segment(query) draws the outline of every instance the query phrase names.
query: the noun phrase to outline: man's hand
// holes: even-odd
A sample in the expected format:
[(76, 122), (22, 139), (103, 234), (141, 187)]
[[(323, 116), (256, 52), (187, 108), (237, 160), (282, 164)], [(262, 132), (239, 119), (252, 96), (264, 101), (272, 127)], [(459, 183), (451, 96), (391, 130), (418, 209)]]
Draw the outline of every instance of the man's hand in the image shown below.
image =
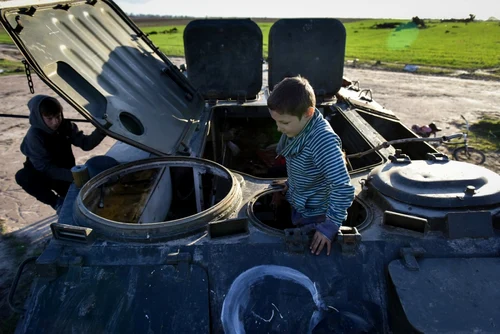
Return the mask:
[(327, 247), (326, 252), (327, 250), (327, 255), (330, 255), (331, 247), (331, 242), (328, 238), (318, 231), (316, 231), (313, 237), (313, 239), (310, 247), (311, 251), (311, 253), (318, 255), (320, 254), (326, 244)]

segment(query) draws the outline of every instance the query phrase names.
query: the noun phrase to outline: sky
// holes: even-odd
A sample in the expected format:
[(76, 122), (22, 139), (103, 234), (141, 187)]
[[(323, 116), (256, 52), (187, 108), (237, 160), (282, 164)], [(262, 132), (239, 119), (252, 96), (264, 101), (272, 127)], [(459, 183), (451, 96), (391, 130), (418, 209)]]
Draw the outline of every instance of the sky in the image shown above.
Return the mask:
[(466, 18), (470, 14), (474, 14), (478, 20), (486, 20), (491, 17), (500, 18), (500, 1), (496, 0), (419, 0), (415, 1), (391, 0), (346, 0), (342, 1), (336, 0), (307, 0), (303, 1), (279, 0), (182, 0), (178, 1), (158, 0), (114, 0), (128, 14), (149, 14), (196, 17), (243, 17), (256, 18), (260, 17), (279, 18), (310, 17), (359, 18), (385, 18), (406, 19), (417, 16), (423, 19)]

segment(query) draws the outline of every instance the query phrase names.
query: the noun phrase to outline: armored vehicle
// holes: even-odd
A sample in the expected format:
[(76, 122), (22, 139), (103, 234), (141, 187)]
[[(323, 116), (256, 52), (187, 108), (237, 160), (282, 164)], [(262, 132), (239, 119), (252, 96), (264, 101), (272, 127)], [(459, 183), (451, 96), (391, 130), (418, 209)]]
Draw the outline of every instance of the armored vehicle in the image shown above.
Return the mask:
[[(404, 126), (393, 113), (374, 101), (370, 91), (343, 77), (346, 32), (341, 22), (335, 19), (282, 19), (273, 24), (269, 37), (269, 57), (263, 72), (263, 37), (260, 28), (250, 19), (211, 19), (191, 21), (184, 30), (186, 72), (181, 72), (111, 0), (10, 2), (2, 4), (0, 20), (36, 74), (88, 120), (119, 141), (105, 156), (116, 164), (85, 164), (91, 178), (80, 188), (72, 184), (56, 224), (51, 225), (53, 235), (47, 248), (36, 260), (36, 277), (23, 307), (15, 297), (16, 279), (9, 300), (23, 315), (16, 330), (20, 333), (245, 333), (278, 333), (497, 332), (500, 327), (500, 290), (496, 281), (500, 274), (500, 202), (499, 175), (479, 166), (450, 160)], [(285, 179), (281, 159), (275, 159), (274, 145), (279, 137), (265, 103), (268, 95), (282, 78), (299, 74), (309, 79), (317, 95), (317, 107), (342, 140), (356, 196), (329, 255), (314, 255), (309, 252), (310, 235), (290, 224), (287, 211), (271, 206), (272, 195), (282, 189), (272, 181)]]

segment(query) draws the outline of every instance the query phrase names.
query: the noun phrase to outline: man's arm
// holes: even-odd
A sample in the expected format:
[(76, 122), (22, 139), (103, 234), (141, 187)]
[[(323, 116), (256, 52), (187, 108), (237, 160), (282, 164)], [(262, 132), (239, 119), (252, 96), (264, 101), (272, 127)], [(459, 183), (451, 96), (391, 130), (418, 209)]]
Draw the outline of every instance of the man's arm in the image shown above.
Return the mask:
[(329, 196), (328, 205), (325, 222), (317, 226), (317, 230), (325, 236), (331, 241), (339, 229), (347, 214), (347, 210), (351, 205), (354, 198), (354, 188), (351, 184), (349, 175), (346, 168), (341, 149), (341, 144), (340, 140), (336, 134), (330, 132), (326, 132), (321, 134), (320, 138), (315, 138), (312, 146), (313, 154), (313, 161), (315, 165), (321, 172), (324, 176), (326, 180), (325, 186), (329, 188), (330, 198)]
[(72, 144), (80, 148), (85, 151), (89, 151), (99, 145), (106, 136), (100, 129), (96, 129), (89, 135), (84, 135), (83, 131), (79, 130), (77, 125), (75, 123), (71, 123), (72, 129), (71, 134), (71, 138)]
[(29, 153), (28, 157), (35, 169), (45, 174), (53, 179), (71, 182), (73, 181), (73, 177), (71, 171), (68, 169), (58, 167), (52, 164), (47, 151), (45, 147), (45, 144), (41, 138), (36, 136), (30, 136), (29, 140), (26, 141), (27, 148)]

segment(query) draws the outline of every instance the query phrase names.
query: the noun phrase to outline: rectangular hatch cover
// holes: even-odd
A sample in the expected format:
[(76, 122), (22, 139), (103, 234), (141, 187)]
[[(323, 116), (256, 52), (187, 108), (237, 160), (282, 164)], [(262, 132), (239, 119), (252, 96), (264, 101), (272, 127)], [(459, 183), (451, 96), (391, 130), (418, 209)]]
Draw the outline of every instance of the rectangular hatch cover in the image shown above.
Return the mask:
[(209, 319), (208, 280), (207, 273), (198, 265), (190, 265), (185, 272), (169, 265), (148, 266), (102, 266), (88, 267), (70, 266), (67, 272), (50, 282), (39, 279), (32, 290), (33, 295), (28, 305), (28, 312), (16, 330), (22, 333), (209, 333), (210, 325)]
[(418, 259), (419, 270), (410, 270), (399, 260), (392, 261), (389, 265), (389, 274), (394, 286), (400, 306), (399, 310), (402, 314), (392, 314), (393, 317), (399, 321), (406, 318), (407, 322), (403, 332), (414, 331), (421, 333), (491, 333), (500, 331), (500, 290), (498, 286), (498, 277), (500, 277), (500, 258), (434, 258), (436, 259)]
[(22, 53), (39, 77), (87, 119), (99, 128), (111, 122), (108, 132), (112, 137), (158, 155), (176, 154), (181, 143), (186, 143), (204, 108), (204, 100), (177, 68), (163, 55), (128, 17), (111, 1), (96, 0), (88, 1), (27, 1), (8, 1), (0, 5), (0, 21)]

